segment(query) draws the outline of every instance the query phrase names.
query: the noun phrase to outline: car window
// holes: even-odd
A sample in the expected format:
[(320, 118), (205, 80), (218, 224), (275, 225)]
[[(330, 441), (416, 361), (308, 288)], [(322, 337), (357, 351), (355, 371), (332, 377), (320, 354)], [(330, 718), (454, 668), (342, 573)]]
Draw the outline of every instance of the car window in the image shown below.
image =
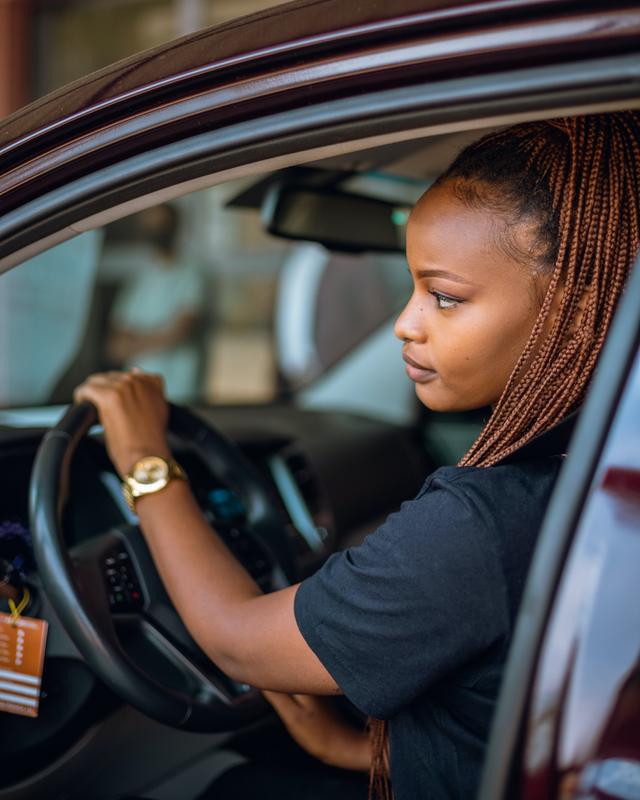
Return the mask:
[(3, 356), (0, 360), (0, 383), (1, 401), (3, 405), (37, 405), (46, 402), (62, 371), (77, 356), (88, 321), (91, 300), (97, 278), (103, 239), (103, 231), (90, 231), (67, 241), (48, 251), (35, 256), (21, 269), (12, 271), (3, 276), (0, 286), (0, 322)]
[[(408, 295), (410, 282), (403, 253), (337, 252), (316, 243), (286, 240), (266, 233), (260, 218), (260, 201), (245, 200), (260, 178), (224, 184), (152, 207), (58, 245), (15, 268), (0, 280), (4, 356), (0, 374), (0, 405), (5, 408), (69, 402), (73, 388), (92, 371), (137, 367), (163, 375), (169, 399), (182, 402), (203, 400), (208, 403), (264, 403), (294, 393), (318, 379), (397, 312)], [(411, 200), (420, 189), (412, 186), (407, 197)]]

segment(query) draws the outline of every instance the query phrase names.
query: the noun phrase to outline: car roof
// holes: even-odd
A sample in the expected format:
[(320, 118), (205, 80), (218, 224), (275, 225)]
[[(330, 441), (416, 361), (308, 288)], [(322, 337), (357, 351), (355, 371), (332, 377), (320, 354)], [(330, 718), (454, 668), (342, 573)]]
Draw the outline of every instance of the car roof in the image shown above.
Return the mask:
[[(0, 158), (10, 167), (22, 160), (19, 153), (38, 137), (49, 137), (56, 129), (61, 137), (66, 123), (77, 122), (79, 117), (107, 119), (125, 104), (131, 110), (137, 103), (150, 104), (175, 91), (180, 84), (210, 81), (213, 76), (234, 69), (238, 75), (251, 70), (252, 62), (286, 61), (288, 54), (311, 54), (363, 46), (420, 31), (431, 34), (499, 21), (503, 23), (522, 18), (533, 19), (544, 12), (585, 11), (585, 3), (557, 0), (487, 0), (483, 2), (440, 0), (371, 0), (354, 4), (338, 0), (295, 0), (188, 35), (124, 59), (57, 90), (14, 113), (0, 124)], [(611, 3), (589, 3), (589, 10), (611, 8)], [(2, 156), (11, 156), (8, 162)]]

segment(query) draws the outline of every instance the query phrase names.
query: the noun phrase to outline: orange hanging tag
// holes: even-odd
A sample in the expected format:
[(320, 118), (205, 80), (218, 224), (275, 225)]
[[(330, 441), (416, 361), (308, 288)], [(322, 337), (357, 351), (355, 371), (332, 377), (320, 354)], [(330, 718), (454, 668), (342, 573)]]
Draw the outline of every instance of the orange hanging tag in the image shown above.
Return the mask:
[(37, 718), (38, 712), (48, 623), (43, 620), (20, 616), (20, 605), (16, 608), (12, 608), (12, 614), (0, 613), (0, 711)]

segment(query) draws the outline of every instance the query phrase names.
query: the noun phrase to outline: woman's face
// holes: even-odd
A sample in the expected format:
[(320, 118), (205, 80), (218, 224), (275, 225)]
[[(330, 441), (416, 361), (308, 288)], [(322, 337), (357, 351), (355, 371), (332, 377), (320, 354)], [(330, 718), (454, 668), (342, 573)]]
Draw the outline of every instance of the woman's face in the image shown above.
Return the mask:
[(541, 279), (537, 288), (527, 267), (505, 255), (497, 243), (503, 221), (488, 212), (468, 208), (445, 183), (431, 189), (419, 200), (410, 217), (407, 230), (407, 258), (414, 285), (413, 295), (395, 323), (395, 335), (404, 341), (403, 353), (409, 377), (414, 381), (419, 399), (428, 408), (439, 411), (461, 411), (496, 404), (529, 337), (539, 311), (539, 292), (547, 287)]

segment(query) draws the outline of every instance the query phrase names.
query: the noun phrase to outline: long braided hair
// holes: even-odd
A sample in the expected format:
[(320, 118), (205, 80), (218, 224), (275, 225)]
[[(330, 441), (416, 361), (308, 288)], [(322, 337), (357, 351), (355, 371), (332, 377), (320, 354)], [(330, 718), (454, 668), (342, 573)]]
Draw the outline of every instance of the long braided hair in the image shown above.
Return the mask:
[[(640, 112), (623, 112), (525, 123), (486, 136), (464, 149), (435, 184), (446, 184), (466, 206), (492, 212), (504, 223), (498, 243), (510, 256), (547, 281), (547, 290), (539, 299), (540, 311), (528, 340), (486, 425), (458, 465), (490, 467), (563, 419), (581, 405), (619, 299), (640, 244)], [(388, 739), (385, 721), (368, 719), (372, 753), (369, 800), (391, 800)], [(518, 233), (523, 222), (530, 234), (525, 245)]]

